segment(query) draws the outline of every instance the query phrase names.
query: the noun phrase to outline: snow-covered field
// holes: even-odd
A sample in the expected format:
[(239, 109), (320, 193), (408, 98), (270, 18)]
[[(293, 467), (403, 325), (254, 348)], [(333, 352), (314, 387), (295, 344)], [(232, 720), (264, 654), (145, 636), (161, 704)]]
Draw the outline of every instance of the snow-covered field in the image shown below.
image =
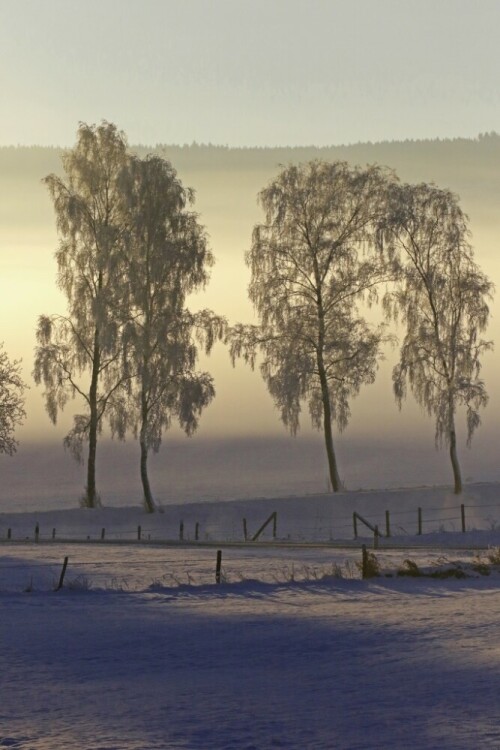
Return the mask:
[[(5, 541), (7, 528), (17, 540), (0, 544), (0, 747), (38, 750), (201, 750), (295, 748), (343, 750), (500, 748), (498, 693), (500, 689), (500, 568), (489, 565), (487, 546), (500, 547), (500, 534), (494, 521), (500, 505), (499, 485), (468, 486), (465, 497), (467, 533), (442, 521), (456, 511), (456, 500), (442, 489), (383, 492), (196, 505), (170, 506), (152, 520), (137, 509), (68, 510), (34, 514), (0, 514), (0, 537)], [(382, 541), (376, 554), (383, 570), (380, 578), (360, 580), (361, 541), (371, 545), (371, 537), (352, 541), (352, 526), (333, 544), (341, 518), (355, 510), (383, 528), (385, 510), (409, 514), (413, 527)], [(278, 513), (277, 544), (269, 544), (272, 525), (263, 534), (264, 543), (233, 547), (228, 540), (241, 538), (242, 516), (253, 533), (273, 510)], [(407, 558), (430, 571), (459, 565), (470, 574), (466, 578), (411, 578), (394, 575)], [(200, 523), (200, 542), (178, 547), (158, 540), (177, 538), (180, 511), (187, 535), (192, 539), (194, 523)], [(415, 507), (423, 507), (424, 533), (415, 537)], [(216, 549), (222, 549), (222, 583), (215, 584)], [(63, 589), (54, 592), (65, 555), (69, 560)], [(316, 537), (324, 546), (291, 546), (292, 541)], [(471, 567), (479, 557), (487, 564), (488, 576)], [(113, 545), (99, 542), (102, 527)], [(32, 539), (36, 522), (41, 530), (38, 544)], [(142, 543), (137, 542), (137, 525), (141, 525)], [(442, 519), (437, 526), (430, 523), (431, 516)]]

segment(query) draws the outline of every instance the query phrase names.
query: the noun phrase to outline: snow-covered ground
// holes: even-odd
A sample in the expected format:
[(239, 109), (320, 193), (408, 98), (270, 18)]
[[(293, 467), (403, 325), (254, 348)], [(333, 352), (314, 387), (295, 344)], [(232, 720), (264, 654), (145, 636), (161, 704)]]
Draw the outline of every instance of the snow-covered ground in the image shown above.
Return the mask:
[[(476, 532), (474, 520), (488, 509), (493, 519), (498, 505), (498, 485), (474, 485), (463, 498), (469, 520), (466, 533), (425, 526), (426, 515), (456, 512), (443, 489), (320, 496), (170, 507), (153, 519), (133, 508), (0, 515), (0, 537), (6, 541), (6, 528), (19, 540), (0, 544), (0, 746), (29, 750), (264, 750), (268, 748), (352, 750), (471, 750), (500, 747), (498, 696), (500, 688), (500, 648), (497, 644), (500, 615), (500, 568), (489, 565), (487, 546), (500, 547), (500, 533), (493, 522)], [(322, 546), (291, 546), (293, 539), (324, 538), (323, 526), (328, 520), (338, 529), (340, 517), (354, 510), (383, 527), (385, 510), (413, 513), (418, 506), (424, 508), (424, 533), (383, 538), (376, 554), (383, 570), (380, 578), (360, 579), (361, 541), (371, 544), (371, 538), (352, 540), (342, 548), (326, 539)], [(277, 545), (269, 545), (271, 524), (262, 538), (268, 542), (234, 547), (226, 540), (241, 537), (241, 520), (244, 516), (252, 533), (275, 509), (278, 514)], [(405, 558), (430, 571), (460, 565), (469, 575), (464, 578), (397, 577)], [(178, 547), (158, 540), (178, 537), (179, 512), (192, 540), (194, 521), (203, 529), (199, 543)], [(215, 583), (216, 548), (222, 549), (222, 583)], [(65, 556), (69, 560), (63, 589), (54, 592)], [(480, 555), (491, 575), (472, 568)], [(32, 539), (36, 522), (41, 530), (38, 544)], [(102, 527), (112, 545), (99, 542)], [(142, 527), (142, 543), (137, 542), (137, 523)], [(91, 536), (84, 545), (70, 540)]]
[[(244, 537), (243, 519), (247, 520), (247, 534), (252, 537), (272, 512), (277, 512), (277, 537), (282, 540), (328, 542), (334, 540), (348, 540), (353, 538), (353, 511), (357, 512), (373, 526), (378, 525), (382, 535), (386, 532), (387, 511), (392, 538), (408, 538), (417, 535), (419, 528), (418, 516), (421, 507), (422, 531), (434, 543), (440, 543), (444, 532), (462, 532), (461, 506), (464, 505), (465, 527), (467, 531), (481, 531), (486, 539), (486, 533), (500, 529), (500, 482), (467, 484), (463, 494), (458, 497), (447, 486), (384, 489), (327, 494), (313, 494), (284, 497), (255, 497), (244, 500), (213, 502), (187, 502), (165, 505), (160, 513), (149, 515), (142, 510), (140, 504), (130, 507), (110, 507), (94, 510), (87, 510), (74, 507), (69, 509), (23, 512), (0, 512), (0, 540), (5, 539), (10, 527), (12, 539), (33, 538), (38, 524), (40, 540), (51, 539), (54, 528), (56, 539), (99, 539), (104, 528), (106, 540), (136, 540), (140, 525), (142, 540), (178, 540), (182, 521), (184, 540), (195, 540), (197, 523), (199, 541), (242, 541)], [(373, 534), (361, 521), (357, 524), (359, 536)], [(271, 539), (272, 523), (263, 532), (262, 539)]]

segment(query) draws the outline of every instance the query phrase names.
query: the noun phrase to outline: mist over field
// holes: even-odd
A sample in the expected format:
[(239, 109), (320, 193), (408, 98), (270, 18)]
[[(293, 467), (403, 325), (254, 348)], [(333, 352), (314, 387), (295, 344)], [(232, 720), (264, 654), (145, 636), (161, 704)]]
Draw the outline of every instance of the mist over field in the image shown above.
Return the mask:
[[(342, 147), (260, 148), (231, 148), (199, 145), (181, 146), (131, 147), (141, 156), (153, 151), (171, 160), (185, 186), (196, 190), (195, 208), (208, 233), (216, 261), (207, 290), (189, 300), (192, 308), (210, 307), (233, 322), (257, 322), (247, 296), (249, 273), (243, 254), (249, 249), (252, 227), (264, 218), (256, 200), (258, 192), (279, 172), (280, 166), (314, 159), (345, 160), (354, 165), (379, 164), (395, 169), (401, 181), (430, 182), (457, 193), (469, 218), (477, 262), (495, 284), (500, 277), (498, 196), (500, 192), (500, 136), (492, 134), (470, 139), (368, 143)], [(31, 385), (27, 397), (27, 420), (17, 434), (22, 444), (14, 458), (2, 457), (2, 503), (20, 502), (32, 506), (42, 484), (44, 503), (75, 503), (83, 485), (83, 472), (64, 451), (61, 444), (79, 404), (70, 402), (56, 428), (50, 423), (43, 406), (41, 391), (32, 381), (34, 334), (38, 315), (65, 311), (65, 301), (56, 287), (55, 251), (58, 242), (52, 205), (41, 179), (52, 171), (61, 174), (61, 149), (34, 147), (0, 147), (0, 310), (4, 347), (11, 357), (23, 359), (24, 379)], [(214, 375), (217, 397), (202, 416), (198, 433), (187, 441), (176, 427), (166, 434), (159, 455), (152, 460), (152, 480), (160, 503), (177, 496), (243, 497), (250, 491), (250, 479), (260, 495), (326, 491), (327, 474), (321, 436), (312, 430), (307, 410), (303, 411), (301, 431), (296, 439), (288, 437), (259, 374), (240, 362), (234, 370), (222, 345), (218, 344), (212, 356), (199, 362)], [(410, 394), (400, 413), (392, 395), (391, 372), (397, 353), (388, 347), (374, 386), (365, 386), (352, 404), (352, 418), (343, 436), (336, 435), (341, 474), (348, 488), (443, 483), (450, 481), (446, 450), (435, 453), (433, 421), (421, 413)], [(495, 438), (500, 408), (498, 382), (500, 347), (484, 357), (483, 375), (490, 398), (470, 451), (465, 446), (465, 420), (458, 421), (459, 448), (465, 476), (480, 480), (500, 479)], [(104, 503), (140, 502), (137, 446), (133, 443), (106, 445), (106, 434), (98, 452), (98, 481)], [(492, 323), (486, 337), (498, 338), (497, 299), (492, 306)], [(368, 313), (374, 321), (381, 316), (374, 308)]]

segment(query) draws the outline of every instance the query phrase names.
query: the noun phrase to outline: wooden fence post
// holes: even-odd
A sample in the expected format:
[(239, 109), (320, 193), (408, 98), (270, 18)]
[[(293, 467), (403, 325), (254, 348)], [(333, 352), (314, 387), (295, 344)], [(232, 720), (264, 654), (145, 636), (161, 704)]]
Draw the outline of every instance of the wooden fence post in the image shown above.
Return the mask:
[(378, 549), (379, 545), (379, 529), (378, 525), (375, 526), (374, 537), (374, 549)]
[(101, 530), (101, 540), (102, 542), (105, 538), (105, 530), (104, 526)]
[(270, 515), (261, 526), (257, 532), (254, 535), (251, 540), (252, 541), (257, 541), (257, 540), (261, 534), (270, 522), (273, 521), (273, 531), (276, 523), (277, 512), (274, 512), (270, 514)]
[(386, 510), (385, 514), (386, 524), (386, 536), (387, 538), (391, 537), (390, 520), (390, 515), (389, 510)]
[(11, 528), (8, 528), (7, 533), (7, 540), (11, 540), (12, 536), (12, 532)]
[(357, 515), (355, 511), (353, 514), (353, 525), (354, 535), (354, 539), (357, 539), (358, 537), (357, 524)]
[(38, 542), (39, 540), (39, 525), (37, 522), (35, 529), (35, 542)]
[(56, 589), (56, 591), (61, 589), (63, 586), (64, 579), (67, 567), (68, 562), (68, 558), (67, 555), (64, 559), (63, 566), (60, 576), (58, 585)]
[(244, 541), (246, 542), (248, 539), (247, 520), (246, 518), (243, 518), (243, 527)]
[(56, 534), (56, 528), (53, 528), (52, 531), (52, 540), (55, 540)]
[(222, 550), (218, 550), (217, 552), (216, 567), (216, 583), (219, 584), (221, 583), (221, 568), (222, 554)]
[(364, 543), (362, 546), (362, 579), (365, 579), (367, 577), (368, 557), (366, 546)]
[(198, 541), (199, 539), (199, 522), (196, 522), (195, 527), (195, 541)]
[(141, 525), (138, 525), (137, 530), (137, 537), (138, 541), (141, 541), (142, 532), (142, 528)]
[(273, 534), (272, 532), (273, 539), (276, 539), (277, 535), (277, 513), (275, 510), (273, 520)]
[(184, 539), (184, 522), (182, 521), (180, 522), (179, 533), (179, 537), (180, 541), (183, 541)]
[(420, 507), (418, 507), (418, 535), (422, 535), (422, 508)]
[(465, 505), (463, 504), (461, 504), (461, 521), (462, 531), (464, 534), (466, 530), (465, 515)]

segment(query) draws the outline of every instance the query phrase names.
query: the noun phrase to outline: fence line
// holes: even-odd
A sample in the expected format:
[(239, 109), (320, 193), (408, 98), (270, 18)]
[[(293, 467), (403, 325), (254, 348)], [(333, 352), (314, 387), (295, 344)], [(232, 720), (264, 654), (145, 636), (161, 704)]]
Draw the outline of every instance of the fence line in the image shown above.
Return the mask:
[[(59, 537), (55, 526), (44, 531), (38, 521), (30, 533), (26, 534), (26, 528), (16, 533), (12, 526), (0, 532), (0, 541), (6, 542), (33, 541), (37, 543), (43, 541), (86, 541), (94, 543), (108, 541), (132, 541), (158, 543), (175, 541), (194, 543), (225, 541), (241, 541), (258, 544), (262, 534), (267, 530), (268, 536), (282, 541), (323, 539), (330, 541), (346, 539), (348, 529), (352, 529), (354, 540), (358, 537), (357, 521), (379, 537), (386, 537), (406, 535), (420, 535), (430, 532), (429, 524), (440, 524), (439, 531), (446, 531), (445, 524), (458, 524), (458, 530), (465, 533), (467, 529), (467, 518), (472, 510), (477, 523), (480, 509), (496, 508), (500, 511), (500, 503), (470, 504), (461, 503), (458, 507), (420, 507), (415, 509), (378, 511), (373, 515), (365, 509), (363, 517), (357, 510), (350, 517), (342, 516), (335, 518), (322, 517), (308, 522), (296, 521), (296, 526), (287, 528), (286, 516), (280, 517), (280, 538), (277, 533), (277, 511), (272, 512), (253, 535), (249, 531), (247, 518), (242, 518), (239, 525), (233, 517), (218, 535), (214, 522), (209, 521), (205, 531), (199, 521), (186, 524), (184, 520), (169, 522), (169, 529), (148, 528), (140, 524), (132, 530), (124, 528), (111, 532), (103, 526), (100, 531), (95, 528), (89, 533), (87, 529), (80, 532), (65, 531)], [(497, 526), (497, 520), (483, 516), (483, 523), (488, 522), (491, 531)], [(404, 515), (407, 519), (404, 524), (391, 522), (393, 515), (399, 519)]]
[[(185, 566), (183, 571), (175, 568), (175, 560), (143, 560), (137, 561), (109, 560), (102, 562), (96, 560), (89, 562), (74, 560), (67, 555), (62, 559), (49, 563), (42, 561), (30, 562), (29, 567), (21, 563), (0, 565), (0, 573), (17, 568), (22, 570), (30, 576), (29, 583), (21, 589), (25, 592), (39, 590), (40, 577), (34, 585), (34, 577), (40, 570), (49, 569), (53, 577), (50, 585), (45, 577), (44, 590), (59, 591), (63, 588), (67, 571), (76, 569), (76, 576), (67, 585), (72, 588), (119, 590), (140, 591), (157, 590), (159, 586), (169, 588), (185, 586), (205, 586), (208, 580), (216, 584), (249, 581), (267, 583), (266, 578), (276, 583), (307, 581), (323, 582), (327, 579), (340, 578), (370, 578), (380, 576), (418, 576), (432, 578), (466, 577), (466, 575), (488, 575), (492, 569), (498, 568), (498, 558), (490, 553), (483, 558), (462, 553), (461, 559), (425, 558), (424, 563), (416, 563), (414, 559), (405, 559), (401, 562), (395, 561), (393, 555), (381, 559), (368, 551), (365, 543), (351, 551), (351, 559), (345, 561), (343, 567), (334, 560), (330, 565), (323, 560), (310, 563), (306, 559), (300, 568), (298, 562), (283, 562), (281, 570), (283, 580), (278, 580), (270, 564), (271, 559), (268, 554), (257, 554), (251, 563), (260, 565), (256, 579), (254, 570), (249, 571), (252, 577), (243, 576), (237, 568), (229, 572), (222, 568), (222, 549), (216, 549), (215, 565), (213, 558), (203, 560), (203, 570), (190, 571), (189, 560), (179, 561)], [(160, 577), (152, 578), (148, 586), (145, 570), (151, 565), (157, 568), (162, 565), (174, 566), (173, 572), (167, 572)], [(133, 565), (139, 569), (131, 586), (121, 574), (121, 570)], [(94, 567), (98, 583), (81, 573), (81, 568)], [(102, 578), (105, 566), (113, 566), (116, 572), (107, 579)], [(20, 585), (20, 578), (10, 582), (10, 587)], [(392, 561), (388, 572), (381, 566)], [(60, 568), (59, 577), (54, 573)], [(181, 582), (187, 576), (187, 584)], [(399, 548), (399, 552), (403, 554), (404, 548)], [(238, 561), (232, 560), (233, 565)]]

